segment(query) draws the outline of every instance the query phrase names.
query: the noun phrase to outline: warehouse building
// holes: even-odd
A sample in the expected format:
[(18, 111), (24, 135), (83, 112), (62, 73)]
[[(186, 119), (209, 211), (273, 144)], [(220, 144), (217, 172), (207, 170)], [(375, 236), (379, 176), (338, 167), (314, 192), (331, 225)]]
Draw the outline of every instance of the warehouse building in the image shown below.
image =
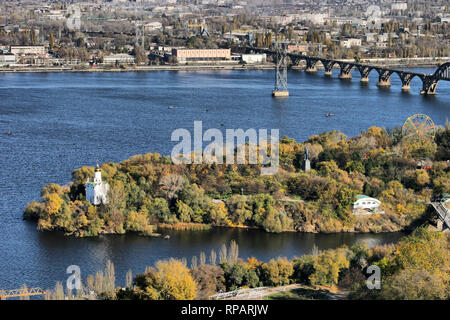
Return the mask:
[(172, 51), (172, 56), (175, 57), (178, 63), (199, 62), (214, 62), (231, 60), (231, 49), (187, 49), (183, 49), (174, 48)]

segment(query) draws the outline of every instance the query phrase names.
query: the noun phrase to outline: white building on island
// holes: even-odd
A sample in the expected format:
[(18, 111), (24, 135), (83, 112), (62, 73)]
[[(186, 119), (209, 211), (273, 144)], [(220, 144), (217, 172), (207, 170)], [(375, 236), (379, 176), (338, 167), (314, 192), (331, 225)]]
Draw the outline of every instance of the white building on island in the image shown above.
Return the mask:
[(85, 185), (86, 193), (86, 199), (94, 205), (106, 204), (108, 201), (107, 197), (109, 190), (109, 184), (102, 181), (101, 173), (101, 169), (97, 163), (95, 170), (94, 177), (94, 181), (89, 181), (89, 177)]
[(357, 196), (357, 200), (353, 205), (353, 214), (356, 215), (367, 215), (375, 213), (379, 213), (381, 214), (385, 212), (379, 211), (379, 209), (381, 203), (378, 199), (372, 198), (368, 196), (364, 195), (359, 195)]

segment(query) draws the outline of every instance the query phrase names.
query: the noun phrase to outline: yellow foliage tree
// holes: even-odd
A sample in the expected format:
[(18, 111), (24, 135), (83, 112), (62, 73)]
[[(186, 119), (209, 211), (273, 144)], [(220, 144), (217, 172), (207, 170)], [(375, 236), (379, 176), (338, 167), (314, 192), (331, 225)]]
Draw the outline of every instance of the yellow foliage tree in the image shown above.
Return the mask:
[(50, 215), (56, 215), (61, 209), (61, 207), (63, 203), (63, 199), (56, 193), (51, 193), (46, 196), (46, 208), (45, 206), (46, 212)]
[(172, 300), (193, 300), (196, 296), (196, 284), (191, 275), (189, 270), (180, 260), (171, 259), (168, 261), (160, 261), (156, 263), (157, 273), (157, 277), (161, 285), (161, 293), (164, 298)]
[(410, 268), (439, 273), (449, 269), (450, 262), (450, 256), (449, 243), (446, 238), (446, 235), (442, 233), (430, 231), (424, 228), (418, 228), (411, 236), (406, 238), (400, 242), (396, 251), (395, 258), (396, 263), (404, 269)]
[(195, 282), (191, 275), (190, 271), (183, 262), (175, 259), (169, 259), (171, 260), (157, 261), (155, 268), (149, 268), (145, 274), (136, 276), (135, 283), (135, 295), (140, 299), (163, 300), (193, 300), (196, 296), (197, 287)]
[(314, 262), (314, 267), (315, 271), (309, 278), (312, 284), (319, 285), (327, 285), (338, 284), (339, 274), (342, 269), (349, 268), (350, 263), (347, 257), (346, 249), (340, 248), (335, 250), (327, 250), (315, 257)]
[(211, 220), (217, 225), (229, 225), (231, 222), (229, 218), (228, 217), (228, 211), (225, 205), (226, 204), (222, 202), (218, 202), (220, 203), (213, 205), (213, 206), (210, 213), (211, 217)]

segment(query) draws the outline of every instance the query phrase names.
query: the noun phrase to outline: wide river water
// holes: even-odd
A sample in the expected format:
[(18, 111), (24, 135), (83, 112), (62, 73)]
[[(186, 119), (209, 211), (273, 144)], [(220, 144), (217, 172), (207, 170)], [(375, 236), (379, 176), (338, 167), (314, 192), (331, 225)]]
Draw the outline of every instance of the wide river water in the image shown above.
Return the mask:
[[(22, 221), (22, 213), (27, 202), (38, 200), (41, 187), (50, 182), (64, 184), (70, 181), (72, 171), (84, 165), (94, 166), (97, 158), (102, 162), (123, 160), (135, 154), (154, 152), (169, 154), (174, 144), (170, 139), (172, 131), (178, 128), (186, 128), (192, 132), (194, 120), (202, 120), (204, 130), (209, 128), (280, 129), (280, 134), (302, 141), (314, 134), (329, 130), (337, 129), (352, 137), (373, 125), (387, 127), (401, 126), (408, 116), (418, 113), (428, 114), (437, 125), (443, 125), (450, 114), (450, 82), (440, 82), (436, 97), (424, 97), (419, 94), (421, 83), (418, 79), (413, 80), (410, 93), (401, 93), (399, 77), (393, 75), (391, 89), (383, 90), (376, 87), (376, 75), (372, 72), (369, 86), (362, 86), (356, 73), (351, 81), (339, 81), (336, 69), (332, 78), (323, 78), (323, 72), (311, 75), (298, 71), (288, 71), (288, 83), (291, 96), (287, 99), (272, 99), (271, 94), (274, 77), (273, 71), (164, 72), (84, 73), (42, 73), (0, 74), (0, 289), (14, 289), (24, 284), (46, 288), (53, 287), (56, 281), (66, 281), (66, 267), (73, 264), (81, 266), (82, 278), (104, 267), (108, 258), (114, 262), (119, 285), (123, 284), (127, 270), (137, 273), (158, 260), (170, 257), (186, 257), (189, 262), (192, 256), (204, 251), (208, 253), (233, 239), (238, 242), (241, 257), (254, 257), (264, 260), (280, 256), (292, 257), (311, 252), (314, 245), (321, 249), (332, 248), (364, 241), (371, 245), (395, 242), (401, 237), (402, 233), (380, 234), (336, 234), (320, 235), (295, 233), (271, 234), (256, 230), (217, 229), (201, 232), (172, 232), (170, 240), (140, 237), (135, 235), (105, 236), (89, 239), (78, 239), (55, 233), (37, 232), (35, 223)], [(324, 117), (329, 112), (335, 113), (333, 118)]]

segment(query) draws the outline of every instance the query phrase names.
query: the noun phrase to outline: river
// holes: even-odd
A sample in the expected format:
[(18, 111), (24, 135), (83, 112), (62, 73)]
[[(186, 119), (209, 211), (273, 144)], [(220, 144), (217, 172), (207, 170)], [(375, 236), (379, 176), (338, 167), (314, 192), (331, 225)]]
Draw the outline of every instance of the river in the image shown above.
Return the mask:
[[(402, 233), (380, 234), (340, 234), (318, 235), (293, 233), (271, 234), (256, 230), (217, 229), (201, 232), (173, 232), (170, 240), (146, 238), (133, 235), (119, 236), (104, 236), (92, 239), (81, 239), (66, 237), (57, 233), (41, 233), (36, 230), (36, 225), (22, 220), (22, 212), (27, 202), (39, 199), (40, 188), (50, 182), (64, 184), (70, 181), (72, 171), (83, 165), (95, 165), (96, 158), (102, 162), (123, 160), (135, 154), (154, 152), (169, 154), (174, 144), (170, 139), (172, 131), (184, 127), (192, 132), (194, 120), (203, 120), (203, 128), (281, 129), (279, 133), (303, 141), (313, 134), (335, 129), (352, 136), (373, 125), (388, 127), (401, 126), (408, 116), (417, 113), (424, 113), (430, 116), (437, 125), (443, 125), (450, 114), (450, 82), (439, 82), (437, 97), (424, 97), (419, 94), (421, 83), (417, 78), (412, 81), (410, 93), (402, 93), (400, 80), (393, 74), (391, 89), (380, 89), (375, 86), (377, 76), (372, 72), (369, 86), (360, 85), (356, 72), (351, 82), (338, 80), (336, 69), (332, 78), (323, 78), (323, 72), (311, 75), (298, 71), (288, 71), (288, 84), (291, 96), (287, 99), (273, 99), (270, 94), (273, 87), (273, 71), (265, 70), (243, 71), (232, 70), (191, 72), (180, 71), (104, 73), (40, 73), (0, 74), (0, 290), (17, 288), (24, 284), (46, 288), (53, 287), (56, 281), (66, 281), (66, 267), (73, 264), (81, 266), (82, 278), (104, 267), (109, 258), (115, 263), (118, 284), (123, 284), (127, 270), (142, 272), (146, 265), (152, 265), (156, 260), (171, 257), (186, 257), (188, 261), (202, 251), (219, 250), (221, 243), (237, 240), (242, 258), (254, 256), (263, 260), (280, 256), (293, 257), (310, 252), (315, 244), (320, 250), (363, 241), (370, 245), (394, 242), (401, 237)], [(333, 118), (324, 117), (329, 112), (335, 113)]]

